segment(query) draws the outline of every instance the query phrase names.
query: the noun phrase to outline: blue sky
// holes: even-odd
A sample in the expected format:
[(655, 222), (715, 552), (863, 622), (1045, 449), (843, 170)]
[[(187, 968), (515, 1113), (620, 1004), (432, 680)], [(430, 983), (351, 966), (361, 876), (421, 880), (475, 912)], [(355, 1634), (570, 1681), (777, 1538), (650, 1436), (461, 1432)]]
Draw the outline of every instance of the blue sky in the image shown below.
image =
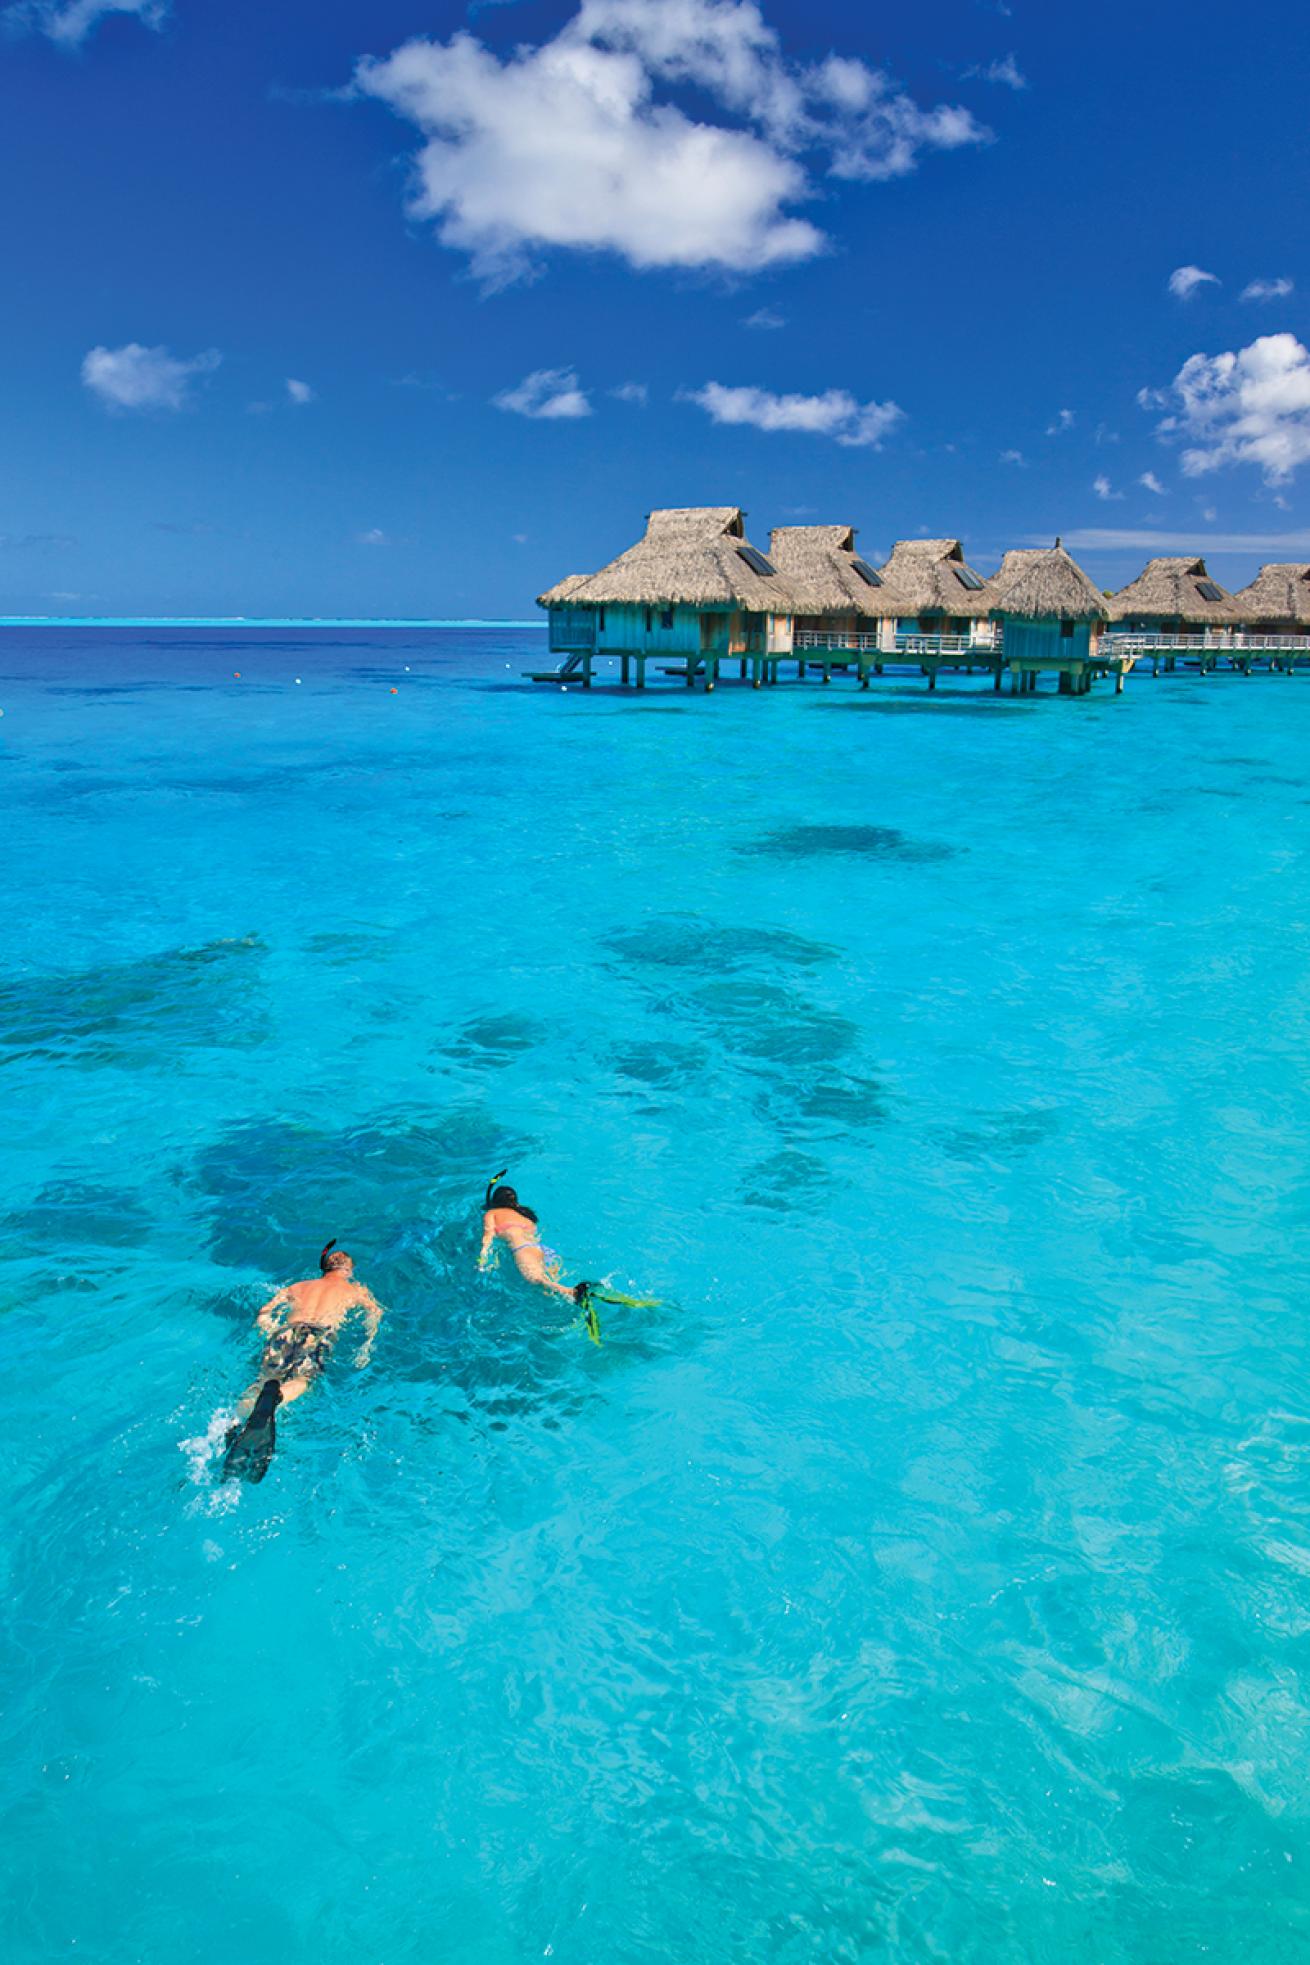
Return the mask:
[(384, 0), (30, 0), (0, 10), (0, 159), (7, 195), (0, 314), (0, 612), (529, 615), (534, 592), (567, 571), (592, 569), (633, 539), (651, 505), (740, 502), (760, 543), (775, 523), (854, 521), (870, 557), (913, 533), (962, 535), (976, 564), (1059, 532), (1103, 585), (1129, 578), (1151, 551), (1203, 550), (1221, 579), (1239, 585), (1262, 559), (1310, 558), (1310, 265), (1303, 264), (1310, 122), (1304, 13), (1300, 7), (960, 0), (852, 7), (825, 0), (587, 0), (460, 7)]

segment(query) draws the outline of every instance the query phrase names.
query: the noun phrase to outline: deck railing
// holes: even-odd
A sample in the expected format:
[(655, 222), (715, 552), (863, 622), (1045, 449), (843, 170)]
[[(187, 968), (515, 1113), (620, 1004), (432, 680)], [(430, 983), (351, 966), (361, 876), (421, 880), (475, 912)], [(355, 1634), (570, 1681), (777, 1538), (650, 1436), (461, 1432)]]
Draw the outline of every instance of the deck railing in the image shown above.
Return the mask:
[(840, 630), (796, 630), (792, 641), (796, 652), (828, 651), (839, 654), (871, 654), (893, 659), (919, 656), (976, 658), (980, 660), (996, 656), (1001, 650), (1001, 633), (998, 625), (986, 639), (976, 639), (968, 634), (941, 634), (910, 632), (886, 634)]
[(830, 651), (838, 653), (872, 653), (885, 652), (885, 645), (878, 633), (858, 632), (846, 632), (839, 630), (796, 630), (793, 637), (793, 646), (796, 651)]
[(587, 608), (552, 607), (549, 611), (549, 648), (551, 652), (565, 652), (595, 648), (597, 623), (596, 610)]
[(1101, 638), (1102, 651), (1113, 654), (1190, 653), (1310, 653), (1310, 635), (1259, 634), (1242, 630), (1212, 629), (1197, 633), (1109, 632)]
[(895, 637), (895, 653), (899, 655), (926, 655), (940, 657), (951, 656), (980, 659), (997, 656), (1001, 652), (1002, 638), (999, 625), (993, 625), (991, 634), (977, 637), (967, 633), (922, 633), (898, 632)]

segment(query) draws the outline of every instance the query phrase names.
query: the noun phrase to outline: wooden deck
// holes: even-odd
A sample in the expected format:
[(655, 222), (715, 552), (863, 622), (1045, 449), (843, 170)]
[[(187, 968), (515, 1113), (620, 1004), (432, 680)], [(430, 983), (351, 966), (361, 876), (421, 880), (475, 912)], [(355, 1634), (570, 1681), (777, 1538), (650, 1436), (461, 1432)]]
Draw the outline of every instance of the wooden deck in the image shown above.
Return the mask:
[(1291, 674), (1310, 667), (1310, 635), (1260, 635), (1243, 630), (1167, 633), (1107, 632), (1087, 652), (1008, 655), (998, 625), (985, 639), (959, 634), (796, 631), (791, 653), (759, 649), (671, 657), (666, 651), (604, 651), (574, 648), (555, 668), (525, 672), (531, 681), (589, 690), (598, 679), (645, 691), (649, 673), (710, 693), (724, 680), (748, 681), (753, 688), (774, 687), (789, 673), (802, 682), (817, 676), (825, 686), (836, 677), (853, 680), (862, 691), (883, 674), (920, 674), (934, 692), (941, 672), (990, 675), (995, 693), (1002, 692), (1008, 674), (1010, 694), (1034, 694), (1043, 677), (1054, 676), (1059, 694), (1082, 697), (1103, 681), (1122, 694), (1126, 677), (1138, 664), (1149, 663), (1152, 677), (1187, 669), (1205, 677), (1221, 667), (1248, 676), (1258, 671)]

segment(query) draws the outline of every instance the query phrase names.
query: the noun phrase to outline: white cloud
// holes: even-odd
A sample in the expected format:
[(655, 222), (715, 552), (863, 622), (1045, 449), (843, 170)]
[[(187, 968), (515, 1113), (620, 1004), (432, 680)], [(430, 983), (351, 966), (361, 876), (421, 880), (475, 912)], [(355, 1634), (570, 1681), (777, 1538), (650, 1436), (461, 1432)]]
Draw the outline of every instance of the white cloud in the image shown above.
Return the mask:
[(1162, 389), (1144, 386), (1137, 391), (1135, 400), (1142, 409), (1149, 410), (1161, 409), (1167, 407), (1169, 400), (1168, 392)]
[[(1239, 554), (1266, 554), (1273, 558), (1310, 558), (1310, 529), (1277, 534), (1200, 534), (1139, 528), (1085, 528), (1064, 534), (1065, 543), (1071, 550), (1084, 552), (1140, 550), (1150, 554), (1187, 553), (1218, 554), (1228, 552)], [(1034, 538), (1030, 543), (1036, 545), (1050, 543), (1044, 538)]]
[(80, 46), (102, 18), (115, 14), (134, 16), (151, 29), (160, 29), (169, 13), (169, 0), (19, 0), (18, 4), (5, 8), (0, 17), (11, 32), (39, 32), (58, 43), (72, 47)]
[(389, 544), (388, 536), (380, 527), (373, 527), (361, 532), (356, 535), (356, 543), (369, 546), (379, 547)]
[(1169, 292), (1177, 298), (1184, 300), (1190, 299), (1199, 288), (1207, 283), (1220, 284), (1218, 277), (1193, 265), (1185, 265), (1174, 270), (1167, 283)]
[(80, 368), (83, 384), (113, 410), (182, 409), (188, 402), (192, 379), (215, 371), (222, 359), (217, 351), (209, 350), (188, 359), (174, 357), (165, 346), (147, 347), (134, 342), (113, 350), (100, 345), (87, 353)]
[(315, 392), (312, 387), (303, 381), (292, 378), (287, 378), (286, 383), (287, 394), (291, 402), (296, 405), (306, 405), (316, 399)]
[(1277, 278), (1252, 280), (1242, 291), (1240, 298), (1243, 302), (1261, 301), (1285, 298), (1294, 291), (1294, 283), (1290, 278), (1278, 277)]
[[(816, 157), (833, 177), (869, 180), (905, 175), (925, 151), (953, 149), (989, 140), (967, 109), (945, 106), (923, 109), (882, 71), (834, 54), (811, 66), (789, 62), (754, 0), (586, 0), (555, 38), (539, 46), (521, 45), (503, 61), (465, 30), (445, 42), (411, 39), (385, 58), (365, 58), (355, 68), (355, 92), (384, 102), (421, 132), (409, 209), (436, 224), (440, 242), (469, 256), (476, 276), (493, 289), (534, 272), (534, 254), (550, 247), (614, 252), (635, 267), (715, 268), (743, 272), (810, 259), (827, 246), (819, 228), (788, 210), (813, 192), (803, 158)], [(736, 121), (696, 121), (667, 95), (690, 87)]]
[(774, 309), (767, 307), (762, 307), (743, 319), (741, 325), (749, 329), (764, 331), (780, 330), (787, 325), (786, 318)]
[(585, 417), (593, 413), (586, 393), (579, 387), (577, 375), (571, 368), (535, 370), (512, 388), (500, 392), (493, 400), (497, 408), (535, 419), (569, 419)]
[(609, 391), (610, 396), (619, 401), (643, 407), (648, 403), (649, 392), (647, 385), (639, 382), (629, 381), (615, 387)]
[(751, 426), (770, 433), (789, 432), (827, 436), (844, 446), (880, 448), (883, 438), (904, 419), (904, 412), (894, 403), (860, 402), (847, 390), (831, 389), (819, 395), (779, 394), (750, 386), (726, 386), (712, 380), (696, 391), (680, 391), (680, 398), (698, 404), (718, 424)]
[(1122, 499), (1123, 494), (1114, 490), (1109, 479), (1104, 474), (1100, 474), (1094, 479), (1092, 488), (1097, 498), (1103, 501), (1111, 501)]
[(1017, 449), (1006, 449), (999, 454), (999, 463), (1026, 468), (1026, 461), (1021, 451)]
[(1062, 434), (1066, 432), (1074, 426), (1076, 419), (1075, 414), (1071, 409), (1063, 408), (1058, 411), (1054, 420), (1047, 427), (1045, 434), (1051, 436)]
[(1154, 472), (1148, 471), (1139, 476), (1138, 484), (1156, 496), (1167, 496), (1167, 489)]
[(977, 79), (1004, 85), (1016, 91), (1025, 91), (1028, 87), (1027, 79), (1018, 68), (1016, 56), (1012, 52), (987, 64), (970, 67), (963, 71), (965, 79)]
[(1257, 464), (1269, 485), (1285, 483), (1310, 457), (1310, 354), (1292, 333), (1285, 332), (1261, 337), (1239, 351), (1215, 355), (1195, 354), (1184, 363), (1167, 395), (1174, 412), (1157, 425), (1161, 436), (1185, 443), (1181, 464), (1186, 475), (1196, 477), (1233, 463)]

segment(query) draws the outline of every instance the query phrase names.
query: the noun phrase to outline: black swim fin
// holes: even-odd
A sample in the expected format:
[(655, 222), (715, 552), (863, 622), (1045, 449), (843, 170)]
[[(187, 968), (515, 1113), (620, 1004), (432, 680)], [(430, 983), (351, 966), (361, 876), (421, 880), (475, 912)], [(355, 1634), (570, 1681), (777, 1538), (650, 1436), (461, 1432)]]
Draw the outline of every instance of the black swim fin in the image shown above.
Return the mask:
[(282, 1399), (280, 1382), (271, 1378), (263, 1384), (253, 1409), (243, 1427), (233, 1428), (229, 1435), (222, 1476), (223, 1480), (242, 1479), (253, 1484), (261, 1482), (268, 1470), (276, 1445), (275, 1412)]

